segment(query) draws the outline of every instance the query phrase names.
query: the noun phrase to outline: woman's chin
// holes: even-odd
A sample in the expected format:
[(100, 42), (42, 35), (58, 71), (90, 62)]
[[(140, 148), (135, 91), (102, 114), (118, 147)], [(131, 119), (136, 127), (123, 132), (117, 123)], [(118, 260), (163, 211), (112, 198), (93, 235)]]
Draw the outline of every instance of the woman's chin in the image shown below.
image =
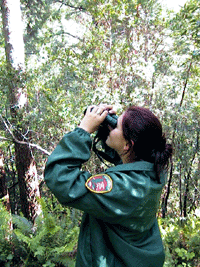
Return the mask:
[(110, 147), (109, 144), (109, 136), (108, 136), (105, 142), (106, 145)]

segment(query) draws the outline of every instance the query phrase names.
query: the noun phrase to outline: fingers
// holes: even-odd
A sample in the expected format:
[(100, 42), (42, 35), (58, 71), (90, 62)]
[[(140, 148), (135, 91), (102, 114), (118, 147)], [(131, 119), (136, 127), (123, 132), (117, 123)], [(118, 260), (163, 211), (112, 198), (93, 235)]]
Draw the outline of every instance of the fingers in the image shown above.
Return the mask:
[(99, 122), (103, 122), (103, 121), (107, 115), (108, 114), (108, 110), (103, 107), (102, 107), (97, 106), (93, 108), (90, 114), (92, 114), (90, 115), (94, 117), (93, 118), (98, 120)]
[(108, 113), (108, 110), (105, 110), (104, 107), (100, 106), (102, 107), (92, 105), (88, 107), (84, 117), (81, 122), (79, 126), (81, 128), (82, 128), (88, 132), (91, 133), (95, 132), (99, 127), (100, 125), (104, 120)]
[(99, 108), (98, 110), (97, 108), (97, 113), (96, 111), (97, 115), (101, 115), (103, 111)]
[(106, 110), (111, 114), (116, 114), (116, 111), (113, 110), (113, 106), (112, 105), (104, 104), (99, 104), (98, 106), (92, 105), (87, 108), (88, 113), (90, 113), (90, 112), (94, 114), (97, 113), (95, 114), (100, 115)]
[(113, 110), (113, 105), (104, 104), (100, 104), (99, 107), (102, 108), (104, 109), (102, 110), (106, 110), (111, 114), (116, 114), (116, 112), (117, 111)]
[(97, 106), (96, 105), (92, 105), (87, 108), (85, 115), (80, 124), (79, 127), (84, 129), (85, 130), (90, 133), (97, 131), (102, 122), (103, 122), (108, 114), (108, 113), (112, 114), (116, 114), (116, 113), (113, 109), (113, 105), (101, 104)]
[(99, 105), (98, 106), (98, 107), (104, 110), (112, 110), (113, 108), (113, 106), (111, 105), (105, 104), (101, 104)]
[(97, 115), (101, 115), (103, 113), (104, 109), (97, 106), (96, 106), (92, 105), (94, 106), (89, 106), (87, 110), (86, 115), (94, 115), (92, 116)]

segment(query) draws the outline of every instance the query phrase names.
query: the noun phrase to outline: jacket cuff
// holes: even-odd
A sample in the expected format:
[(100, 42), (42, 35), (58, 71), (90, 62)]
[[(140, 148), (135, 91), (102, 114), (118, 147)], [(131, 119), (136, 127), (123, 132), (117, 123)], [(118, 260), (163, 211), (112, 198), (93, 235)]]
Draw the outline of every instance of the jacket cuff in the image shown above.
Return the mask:
[(80, 134), (80, 136), (86, 136), (86, 135), (90, 137), (90, 133), (83, 129), (79, 127), (77, 127), (77, 129), (76, 127), (74, 131)]

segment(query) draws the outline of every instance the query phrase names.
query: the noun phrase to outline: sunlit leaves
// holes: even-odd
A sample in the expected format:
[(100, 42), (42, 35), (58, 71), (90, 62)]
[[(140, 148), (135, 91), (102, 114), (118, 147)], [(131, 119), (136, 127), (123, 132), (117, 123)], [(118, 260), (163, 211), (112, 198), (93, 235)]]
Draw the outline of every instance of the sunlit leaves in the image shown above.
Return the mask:
[[(161, 5), (155, 0), (144, 1), (128, 0), (74, 0), (36, 1), (22, 0), (25, 28), (25, 40), (28, 54), (27, 61), (27, 86), (30, 108), (27, 117), (32, 134), (32, 140), (51, 151), (63, 134), (78, 125), (86, 106), (102, 102), (113, 103), (119, 113), (128, 105), (133, 104), (145, 106), (153, 110), (160, 118), (167, 136), (171, 142), (175, 132), (174, 143), (175, 147), (174, 160), (175, 172), (179, 167), (179, 163), (182, 162), (182, 174), (186, 175), (192, 158), (196, 140), (196, 129), (199, 125), (200, 104), (199, 85), (199, 75), (200, 71), (199, 60), (199, 29), (200, 25), (199, 10), (199, 1), (195, 0), (188, 1), (178, 14), (162, 13)], [(192, 175), (194, 175), (197, 167), (196, 162), (192, 168)], [(2, 91), (6, 91), (6, 86), (1, 85)], [(4, 70), (2, 69), (0, 78), (4, 76)], [(175, 186), (177, 181), (175, 176)]]
[(200, 45), (200, 22), (199, 24), (200, 18), (200, 4), (198, 0), (192, 0), (187, 2), (181, 10), (179, 14), (178, 13), (172, 22), (173, 24), (172, 26), (174, 33), (178, 36), (180, 40), (184, 40), (184, 42), (189, 43), (194, 46), (193, 50), (195, 50), (195, 47), (199, 47)]

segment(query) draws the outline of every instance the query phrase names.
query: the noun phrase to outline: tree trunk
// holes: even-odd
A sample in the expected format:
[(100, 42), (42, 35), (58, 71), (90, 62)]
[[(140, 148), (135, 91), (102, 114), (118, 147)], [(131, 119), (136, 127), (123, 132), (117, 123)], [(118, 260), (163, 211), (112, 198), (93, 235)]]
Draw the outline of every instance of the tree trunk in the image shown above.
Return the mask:
[(180, 163), (180, 167), (179, 182), (179, 201), (180, 213), (181, 218), (183, 213), (182, 204), (182, 166)]
[(24, 72), (25, 68), (24, 55), (23, 28), (21, 17), (20, 0), (2, 0), (2, 6), (3, 24), (5, 39), (5, 47), (9, 78), (9, 93), (8, 97), (10, 105), (10, 110), (12, 126), (13, 130), (11, 134), (15, 145), (15, 161), (18, 177), (21, 207), (23, 213), (26, 218), (33, 221), (36, 215), (39, 211), (39, 206), (35, 198), (40, 196), (36, 170), (34, 161), (30, 147), (28, 144), (28, 140), (29, 140), (27, 123), (23, 120), (25, 116), (24, 115), (27, 110), (28, 101), (25, 83)]
[(165, 218), (166, 217), (167, 209), (168, 201), (170, 193), (171, 188), (171, 184), (173, 175), (173, 162), (171, 158), (171, 162), (170, 173), (168, 182), (167, 187), (166, 193), (163, 199), (162, 204), (162, 218)]
[(183, 209), (183, 213), (184, 217), (187, 217), (187, 204), (189, 192), (189, 183), (191, 179), (192, 166), (195, 159), (197, 152), (198, 154), (199, 148), (199, 131), (197, 130), (196, 144), (196, 148), (195, 146), (193, 157), (190, 164), (188, 173), (186, 177), (185, 178), (185, 189), (184, 198)]
[(185, 178), (185, 190), (184, 194), (183, 209), (183, 216), (186, 217), (187, 217), (187, 204), (189, 189), (189, 181), (190, 177), (189, 176)]
[(2, 153), (0, 150), (0, 198), (4, 197), (5, 195), (6, 197), (7, 191), (6, 180), (6, 176), (4, 168), (4, 158)]

